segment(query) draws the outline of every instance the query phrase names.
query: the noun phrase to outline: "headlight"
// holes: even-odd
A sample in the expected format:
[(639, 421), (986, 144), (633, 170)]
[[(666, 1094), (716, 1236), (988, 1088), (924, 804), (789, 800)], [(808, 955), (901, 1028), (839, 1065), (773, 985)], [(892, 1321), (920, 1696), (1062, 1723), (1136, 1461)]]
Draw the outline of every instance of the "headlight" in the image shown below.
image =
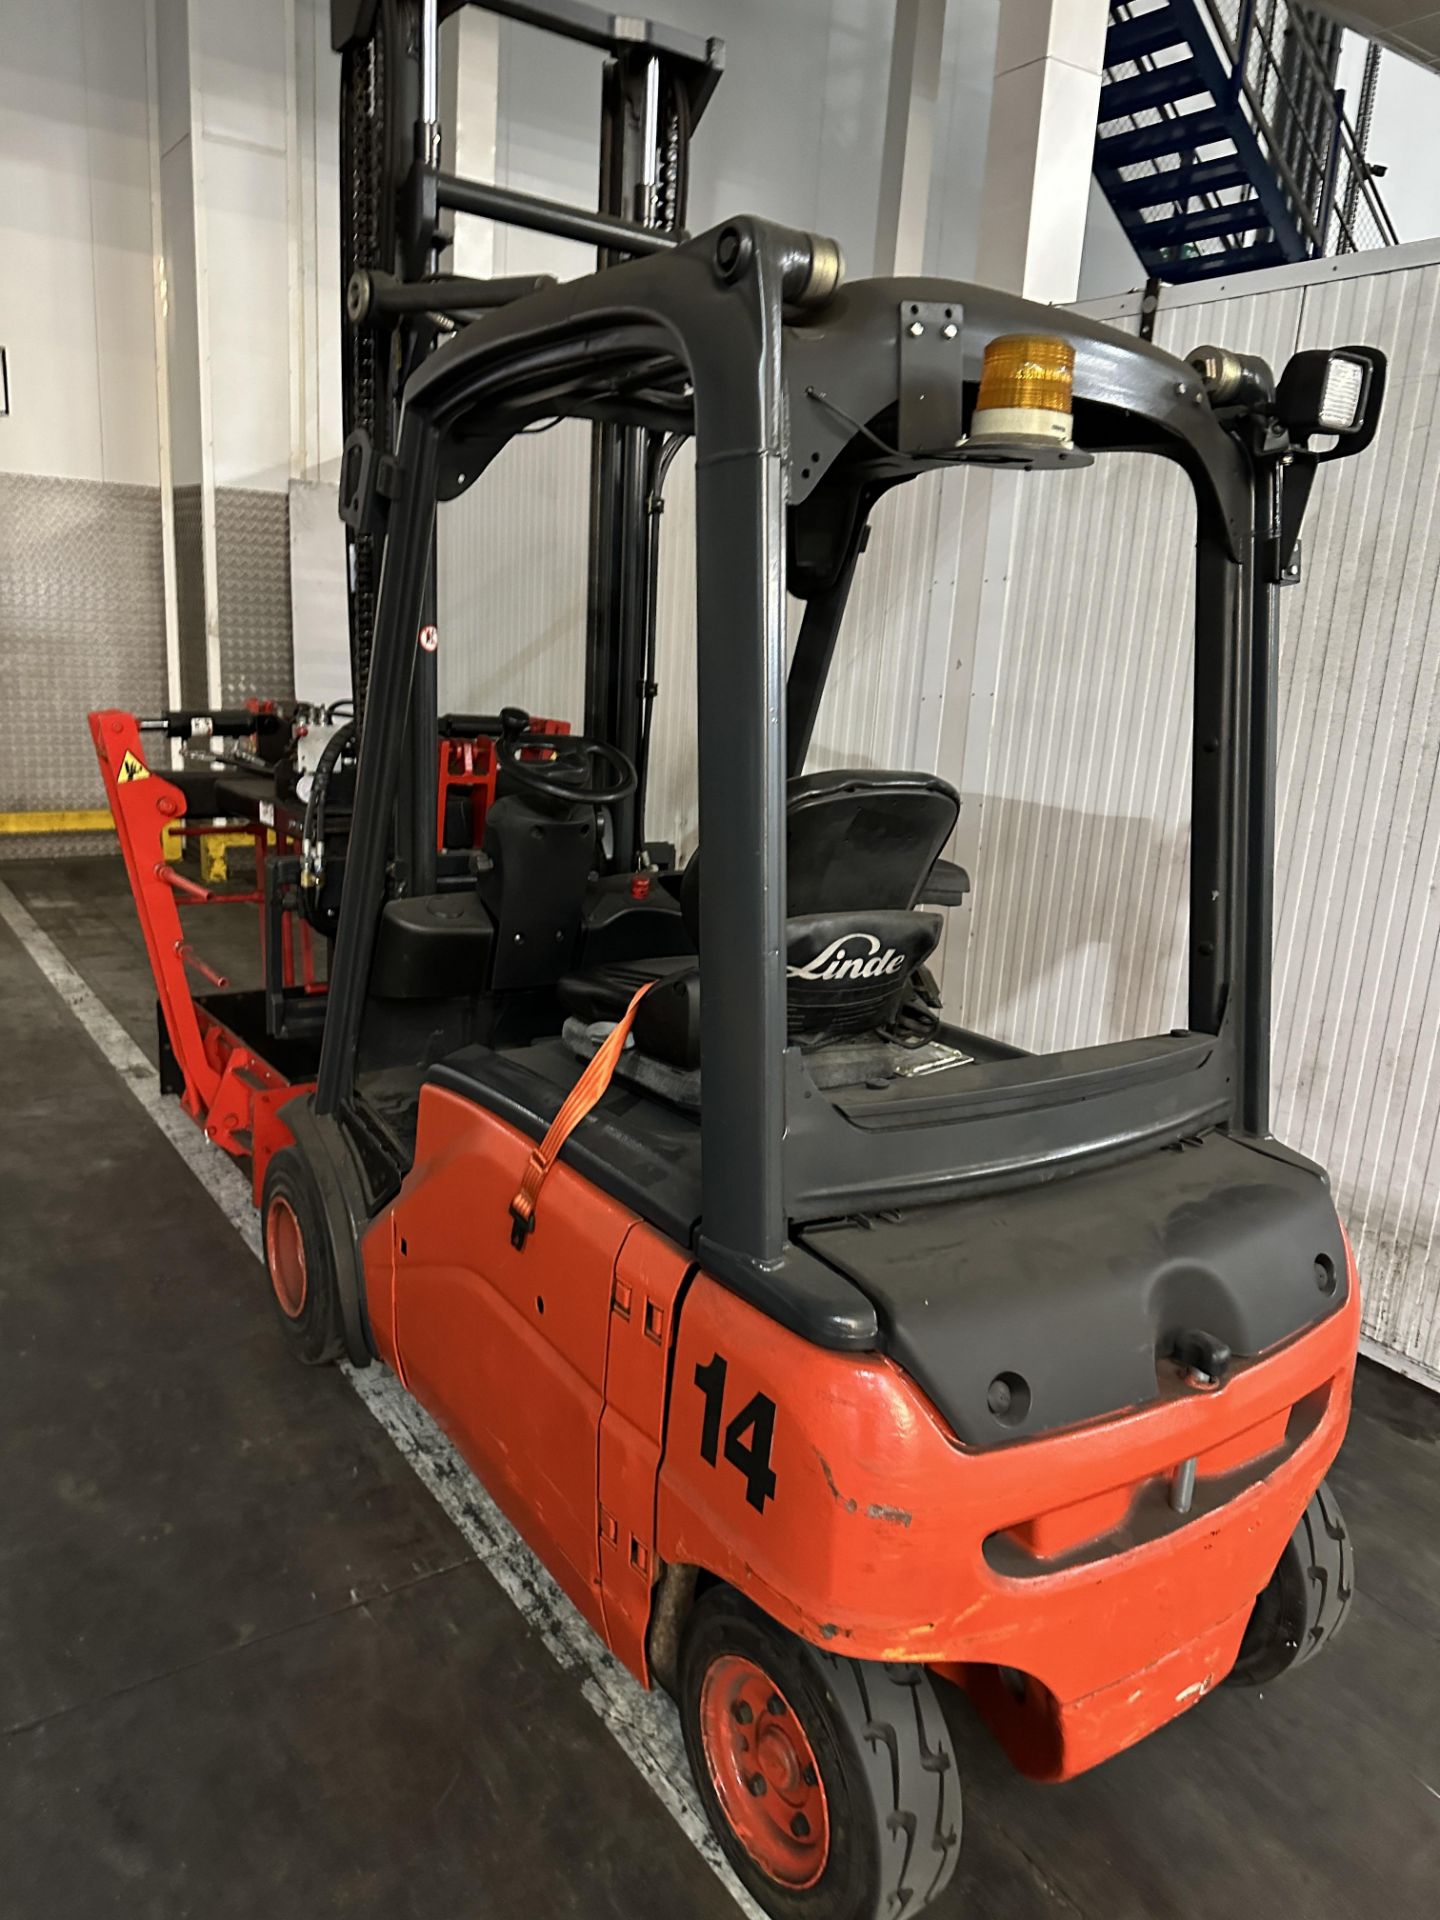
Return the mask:
[(1342, 354), (1334, 354), (1328, 360), (1318, 411), (1318, 424), (1324, 430), (1337, 433), (1352, 431), (1359, 422), (1367, 369), (1358, 360)]

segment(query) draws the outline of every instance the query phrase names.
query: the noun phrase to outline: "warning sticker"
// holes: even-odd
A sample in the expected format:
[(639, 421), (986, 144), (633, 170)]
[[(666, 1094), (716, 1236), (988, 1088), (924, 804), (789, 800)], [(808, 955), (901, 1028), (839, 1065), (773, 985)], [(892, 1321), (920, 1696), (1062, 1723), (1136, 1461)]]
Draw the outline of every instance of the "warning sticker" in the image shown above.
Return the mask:
[(126, 749), (117, 777), (120, 783), (139, 780), (150, 777), (150, 771), (133, 751)]

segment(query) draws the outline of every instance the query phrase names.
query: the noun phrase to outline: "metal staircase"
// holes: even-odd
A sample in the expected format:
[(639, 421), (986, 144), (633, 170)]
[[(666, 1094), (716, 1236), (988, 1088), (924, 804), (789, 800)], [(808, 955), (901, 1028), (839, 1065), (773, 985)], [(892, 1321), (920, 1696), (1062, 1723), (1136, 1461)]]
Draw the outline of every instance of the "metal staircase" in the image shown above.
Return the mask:
[[(1175, 283), (1394, 243), (1397, 239), (1335, 79), (1340, 31), (1286, 0), (1112, 0), (1094, 162), (1095, 175), (1150, 276)], [(1375, 62), (1368, 59), (1359, 123), (1367, 128)]]

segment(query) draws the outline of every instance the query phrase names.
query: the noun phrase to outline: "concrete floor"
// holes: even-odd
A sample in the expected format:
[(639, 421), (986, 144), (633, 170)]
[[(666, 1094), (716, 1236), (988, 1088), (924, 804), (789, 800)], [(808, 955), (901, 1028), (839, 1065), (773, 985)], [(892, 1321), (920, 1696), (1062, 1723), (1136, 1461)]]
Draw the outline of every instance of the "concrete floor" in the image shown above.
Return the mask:
[[(281, 1349), (254, 1258), (3, 924), (0, 931), (0, 1724), (0, 1913), (8, 1920), (91, 1920), (91, 1916), (381, 1920), (734, 1914), (730, 1898), (589, 1708), (337, 1372), (303, 1373)], [(1356, 1540), (1359, 1591), (1346, 1631), (1326, 1657), (1264, 1694), (1224, 1690), (1138, 1750), (1059, 1790), (1018, 1781), (957, 1701), (967, 1794), (964, 1863), (940, 1915), (982, 1920), (1164, 1920), (1232, 1913), (1306, 1914), (1317, 1920), (1416, 1920), (1435, 1914), (1440, 1851), (1440, 1400), (1362, 1362), (1353, 1427), (1333, 1479)], [(0, 876), (132, 1036), (153, 1050), (153, 999), (122, 876), (111, 860), (0, 866)]]

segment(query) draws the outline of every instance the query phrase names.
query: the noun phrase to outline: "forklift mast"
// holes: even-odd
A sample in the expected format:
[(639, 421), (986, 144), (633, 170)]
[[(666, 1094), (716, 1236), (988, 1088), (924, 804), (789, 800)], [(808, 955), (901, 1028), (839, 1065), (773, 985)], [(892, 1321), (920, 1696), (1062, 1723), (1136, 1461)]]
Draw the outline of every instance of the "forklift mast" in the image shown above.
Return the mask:
[[(442, 260), (454, 238), (444, 219), (462, 212), (594, 244), (601, 268), (684, 240), (690, 138), (723, 69), (723, 44), (571, 0), (331, 0), (332, 45), (342, 58), (341, 152), (344, 416), (348, 465), (394, 456), (403, 386), (425, 356), (463, 321), (544, 286), (545, 276), (476, 281), (443, 271)], [(576, 209), (447, 172), (440, 115), (440, 24), (469, 3), (507, 19), (593, 47), (604, 56), (596, 213)], [(640, 766), (640, 793), (613, 808), (613, 867), (632, 868), (644, 855), (643, 790), (653, 678), (654, 483), (662, 468), (662, 435), (642, 427), (597, 423), (592, 430), (584, 729), (616, 746)], [(432, 884), (435, 840), (433, 754), (437, 709), (436, 652), (420, 649), (411, 680), (395, 852), (418, 892)], [(357, 731), (363, 733), (371, 670), (382, 541), (377, 528), (352, 521), (347, 542), (351, 677)], [(436, 585), (433, 556), (424, 619), (435, 621)]]

